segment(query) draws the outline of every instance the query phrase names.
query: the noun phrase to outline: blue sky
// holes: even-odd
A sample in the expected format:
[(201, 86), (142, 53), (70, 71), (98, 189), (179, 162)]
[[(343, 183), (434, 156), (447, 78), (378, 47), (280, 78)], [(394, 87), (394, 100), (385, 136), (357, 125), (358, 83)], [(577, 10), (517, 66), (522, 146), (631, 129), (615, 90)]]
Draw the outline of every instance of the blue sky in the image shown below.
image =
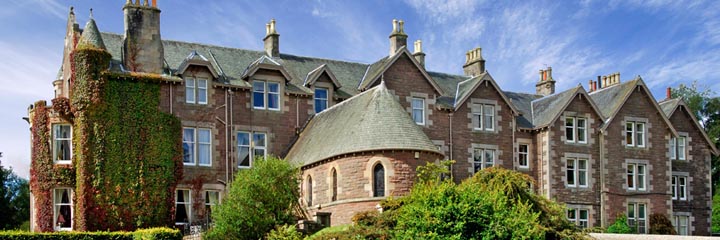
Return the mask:
[[(720, 93), (720, 1), (700, 1), (684, 2), (671, 0), (627, 1), (516, 1), (416, 0), (394, 1), (371, 0), (357, 1), (202, 1), (158, 0), (161, 13), (161, 32), (163, 39), (197, 42), (239, 48), (261, 50), (266, 22), (275, 17), (280, 38), (281, 53), (371, 63), (386, 55), (389, 47), (388, 36), (392, 28), (391, 21), (395, 18), (404, 20), (409, 44), (418, 39), (422, 40), (428, 70), (461, 75), (466, 50), (482, 46), (487, 68), (504, 90), (533, 92), (539, 69), (551, 66), (560, 91), (581, 83), (587, 87), (588, 80), (614, 72), (621, 72), (622, 81), (641, 75), (658, 99), (664, 99), (664, 88), (698, 80), (701, 85)], [(94, 16), (101, 31), (123, 33), (122, 6), (126, 0), (101, 1), (79, 0), (8, 0), (0, 10), (0, 70), (4, 75), (0, 80), (1, 91), (0, 98), (0, 152), (4, 152), (1, 164), (12, 166), (19, 175), (28, 177), (30, 158), (28, 124), (23, 120), (28, 106), (36, 100), (50, 100), (53, 92), (51, 84), (60, 66), (67, 14), (70, 6), (74, 6), (80, 27), (84, 26), (89, 16), (89, 9), (94, 8)]]

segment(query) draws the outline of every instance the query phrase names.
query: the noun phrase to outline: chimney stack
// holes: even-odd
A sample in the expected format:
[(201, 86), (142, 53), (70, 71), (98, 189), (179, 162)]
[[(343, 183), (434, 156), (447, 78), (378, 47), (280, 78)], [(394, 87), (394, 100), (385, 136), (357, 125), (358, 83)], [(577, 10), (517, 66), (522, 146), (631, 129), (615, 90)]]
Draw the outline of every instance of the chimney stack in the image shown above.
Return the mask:
[(539, 71), (540, 75), (540, 79), (538, 83), (536, 85), (536, 94), (539, 95), (546, 96), (554, 94), (555, 90), (555, 81), (552, 76), (552, 68), (548, 66), (546, 70), (542, 70), (542, 69)]
[(142, 4), (137, 0), (133, 3), (132, 1), (128, 0), (123, 8), (125, 28), (122, 56), (124, 67), (130, 71), (160, 74), (163, 72), (164, 60), (164, 52), (160, 34), (160, 11), (157, 7), (157, 2), (153, 0), (153, 4), (149, 5), (147, 0)]
[(272, 18), (270, 22), (266, 24), (266, 35), (264, 39), (263, 38), (264, 44), (264, 48), (267, 55), (271, 57), (278, 57), (280, 56), (279, 45), (279, 35), (276, 30), (275, 25), (276, 21)]
[(602, 83), (602, 88), (605, 88), (619, 84), (621, 80), (620, 79), (620, 74), (619, 72), (615, 72), (605, 76), (602, 76), (603, 84)]
[(593, 92), (593, 80), (591, 79), (590, 78), (588, 88), (589, 92)]
[(425, 55), (426, 55), (422, 50), (422, 41), (420, 40), (416, 40), (414, 43), (414, 51), (413, 55), (420, 65), (424, 68), (425, 68)]
[(393, 30), (390, 35), (389, 37), (390, 41), (390, 45), (389, 56), (390, 56), (394, 55), (397, 51), (399, 49), (406, 46), (407, 44), (407, 34), (405, 34), (404, 29), (404, 21), (402, 20), (393, 19)]
[(668, 100), (672, 98), (672, 91), (671, 87), (667, 87), (666, 92), (666, 100)]
[(485, 61), (482, 56), (482, 49), (478, 47), (471, 50), (466, 53), (466, 62), (463, 66), (464, 74), (467, 76), (477, 76), (486, 72), (485, 65)]

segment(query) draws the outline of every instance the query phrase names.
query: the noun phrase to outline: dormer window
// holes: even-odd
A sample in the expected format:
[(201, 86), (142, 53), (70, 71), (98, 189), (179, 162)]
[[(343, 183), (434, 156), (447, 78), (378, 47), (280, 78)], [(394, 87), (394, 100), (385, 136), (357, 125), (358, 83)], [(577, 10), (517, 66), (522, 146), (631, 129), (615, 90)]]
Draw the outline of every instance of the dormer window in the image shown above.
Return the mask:
[(253, 82), (253, 109), (264, 109), (280, 111), (280, 95), (280, 88), (279, 83), (274, 82), (258, 81), (257, 80)]
[(328, 107), (328, 89), (326, 88), (322, 88), (316, 87), (315, 90), (314, 100), (315, 106), (315, 112), (318, 113), (324, 110)]
[(186, 97), (186, 103), (197, 104), (207, 104), (207, 100), (208, 80), (206, 79), (187, 78), (185, 81)]

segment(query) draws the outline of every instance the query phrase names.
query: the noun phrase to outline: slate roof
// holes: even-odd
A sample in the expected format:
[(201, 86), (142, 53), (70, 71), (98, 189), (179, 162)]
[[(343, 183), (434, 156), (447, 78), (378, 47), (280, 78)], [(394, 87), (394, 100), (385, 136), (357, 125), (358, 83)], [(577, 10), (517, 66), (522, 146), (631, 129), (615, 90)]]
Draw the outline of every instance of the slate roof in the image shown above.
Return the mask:
[(85, 27), (78, 41), (77, 46), (79, 48), (87, 47), (101, 49), (107, 49), (104, 43), (95, 21), (93, 18), (90, 18)]
[[(658, 103), (663, 112), (668, 119), (672, 116), (677, 109), (682, 106), (685, 110), (689, 111), (689, 109), (685, 103), (681, 98), (672, 98), (674, 99), (665, 100), (659, 103)], [(703, 137), (710, 147), (712, 152), (716, 155), (720, 155), (720, 152), (713, 142), (704, 130), (697, 119), (694, 114), (688, 112), (688, 115), (690, 115), (691, 120), (696, 128), (700, 131)]]
[(542, 95), (505, 91), (502, 92), (509, 98), (512, 103), (518, 110), (519, 114), (516, 118), (516, 121), (518, 128), (533, 129), (532, 107), (532, 101), (542, 97)]
[(680, 104), (681, 100), (680, 98), (673, 98), (675, 99), (671, 99), (660, 102), (659, 104), (665, 115), (669, 118), (671, 117), (671, 115), (679, 104)]
[(583, 86), (576, 86), (576, 87), (569, 89), (559, 93), (543, 97), (535, 100), (531, 102), (532, 112), (532, 122), (534, 127), (544, 127), (550, 125), (561, 112), (564, 111), (566, 105), (572, 100), (575, 95)]
[(632, 80), (608, 87), (594, 91), (589, 94), (592, 99), (599, 108), (602, 114), (605, 119), (610, 119), (615, 112), (624, 104), (625, 100), (629, 94), (633, 91), (640, 80), (640, 77)]
[(291, 162), (303, 166), (344, 154), (381, 150), (408, 150), (432, 152), (441, 154), (433, 143), (415, 123), (410, 116), (385, 86), (383, 81), (379, 85), (331, 107), (315, 115), (308, 123), (285, 158)]

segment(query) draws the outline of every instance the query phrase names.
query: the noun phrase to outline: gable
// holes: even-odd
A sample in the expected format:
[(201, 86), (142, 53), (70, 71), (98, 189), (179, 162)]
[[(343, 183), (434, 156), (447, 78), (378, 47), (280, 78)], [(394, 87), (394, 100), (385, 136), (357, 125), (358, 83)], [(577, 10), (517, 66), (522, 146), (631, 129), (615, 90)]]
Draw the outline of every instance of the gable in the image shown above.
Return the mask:
[[(454, 106), (455, 110), (459, 109), (472, 95), (475, 98), (484, 98), (486, 99), (490, 96), (505, 103), (509, 109), (511, 109), (513, 115), (518, 116), (519, 112), (497, 85), (488, 72), (459, 83), (457, 87)], [(479, 86), (484, 86), (483, 90), (488, 91), (483, 93), (478, 93)]]
[(699, 123), (697, 119), (687, 106), (686, 106), (684, 102), (680, 100), (674, 109), (669, 113), (670, 115), (668, 116), (673, 123), (682, 122), (691, 122), (694, 130), (699, 132), (703, 137), (705, 141), (708, 145), (714, 155), (720, 155), (720, 153), (717, 148), (713, 142)]
[(602, 128), (603, 131), (614, 122), (615, 122), (621, 112), (636, 112), (649, 111), (650, 114), (645, 117), (652, 118), (660, 118), (661, 122), (664, 122), (666, 126), (673, 136), (677, 136), (678, 135), (676, 131), (665, 114), (650, 93), (641, 80), (639, 80), (630, 90), (622, 103), (615, 113), (608, 119), (606, 124)]
[[(437, 95), (446, 95), (440, 87), (419, 64), (406, 48), (403, 47), (399, 50), (394, 55), (384, 58), (368, 67), (366, 74), (361, 81), (358, 87), (358, 90), (364, 90), (378, 85), (378, 82), (388, 80), (388, 76), (392, 76), (395, 80), (399, 79), (418, 84), (416, 81), (425, 80), (425, 83), (429, 84)], [(412, 80), (406, 76), (409, 72), (415, 73), (419, 73), (419, 76), (414, 74)]]

